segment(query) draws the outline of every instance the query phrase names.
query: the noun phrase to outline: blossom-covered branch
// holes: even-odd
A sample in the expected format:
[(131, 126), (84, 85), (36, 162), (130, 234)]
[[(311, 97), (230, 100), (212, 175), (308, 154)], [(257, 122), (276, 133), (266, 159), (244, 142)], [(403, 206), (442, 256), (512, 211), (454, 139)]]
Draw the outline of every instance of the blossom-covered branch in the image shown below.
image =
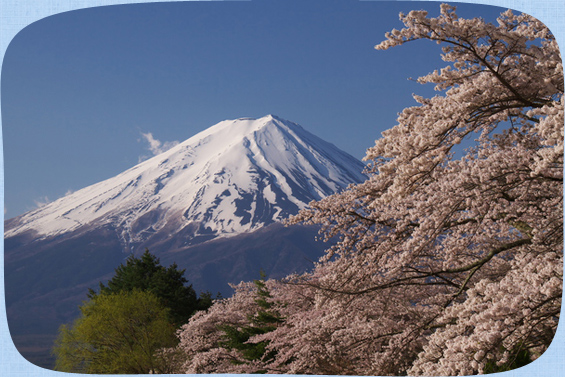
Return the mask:
[[(493, 372), (519, 367), (535, 359), (548, 347), (557, 326), (561, 304), (563, 273), (563, 143), (564, 131), (563, 66), (555, 38), (542, 23), (526, 14), (502, 13), (494, 25), (481, 19), (459, 19), (454, 7), (443, 4), (439, 17), (429, 17), (426, 11), (415, 11), (399, 16), (405, 28), (391, 31), (376, 48), (381, 51), (417, 40), (430, 40), (444, 45), (442, 58), (449, 65), (418, 79), (421, 84), (433, 84), (440, 93), (432, 98), (414, 97), (419, 104), (405, 109), (398, 117), (397, 124), (385, 132), (366, 153), (368, 180), (314, 203), (291, 219), (290, 223), (320, 224), (323, 239), (338, 238), (309, 274), (288, 277), (281, 282), (268, 281), (273, 304), (282, 319), (272, 330), (247, 340), (251, 343), (263, 342), (272, 359), (262, 359), (260, 369), (271, 373), (385, 375), (460, 375)], [(192, 320), (181, 334), (181, 346), (188, 360), (181, 371), (250, 372), (258, 368), (257, 362), (227, 363), (217, 355), (227, 352), (212, 342), (200, 351), (194, 346), (203, 327), (211, 329), (210, 321), (242, 320), (241, 326), (250, 326), (235, 304), (241, 299), (251, 303), (249, 293), (237, 292), (229, 307), (219, 303), (206, 314)], [(207, 339), (217, 339), (217, 329)]]

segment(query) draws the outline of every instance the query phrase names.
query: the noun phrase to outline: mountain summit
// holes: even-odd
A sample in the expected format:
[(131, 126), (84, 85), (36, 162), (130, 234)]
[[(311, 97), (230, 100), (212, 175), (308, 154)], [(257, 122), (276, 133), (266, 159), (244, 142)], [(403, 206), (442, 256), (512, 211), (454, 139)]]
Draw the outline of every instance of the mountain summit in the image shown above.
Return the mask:
[(183, 234), (185, 244), (196, 243), (218, 237), (234, 235), (255, 230), (294, 214), (313, 200), (317, 200), (343, 189), (349, 184), (364, 180), (362, 163), (334, 146), (309, 133), (299, 125), (272, 115), (259, 118), (245, 118), (223, 121), (201, 132), (167, 151), (141, 163), (114, 177), (70, 194), (49, 204), (8, 221), (5, 233), (6, 238), (33, 232), (35, 239), (49, 238), (71, 232), (79, 234), (101, 226), (111, 226), (118, 234), (124, 247), (128, 249), (134, 244), (139, 245), (157, 235), (162, 239), (164, 232), (169, 237)]
[(309, 202), (337, 192), (349, 184), (364, 180), (362, 163), (334, 146), (309, 133), (297, 124), (270, 115), (257, 119), (245, 118), (220, 122), (167, 151), (141, 163), (114, 177), (75, 192), (42, 207), (5, 222), (5, 288), (8, 323), (16, 348), (29, 360), (48, 369), (53, 366), (50, 350), (60, 325), (70, 322), (79, 315), (78, 306), (85, 300), (89, 288), (95, 288), (113, 276), (115, 268), (129, 255), (139, 255), (147, 248), (160, 259), (163, 266), (175, 263), (186, 272), (186, 276), (196, 291), (220, 292), (225, 298), (233, 292), (228, 284), (257, 279), (262, 269), (271, 279), (309, 270), (328, 246), (315, 240), (318, 228), (299, 225), (283, 227), (278, 221), (306, 206)]

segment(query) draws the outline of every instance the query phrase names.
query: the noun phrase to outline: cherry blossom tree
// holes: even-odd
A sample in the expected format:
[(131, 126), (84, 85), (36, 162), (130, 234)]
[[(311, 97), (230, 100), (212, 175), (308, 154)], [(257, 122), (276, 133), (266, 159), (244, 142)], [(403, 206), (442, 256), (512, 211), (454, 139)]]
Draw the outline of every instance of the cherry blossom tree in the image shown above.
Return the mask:
[[(385, 375), (459, 375), (494, 372), (519, 367), (537, 358), (551, 344), (558, 322), (561, 305), (563, 273), (563, 67), (557, 44), (549, 30), (539, 21), (527, 15), (505, 11), (493, 25), (481, 19), (459, 19), (453, 6), (442, 4), (439, 17), (430, 17), (422, 10), (399, 15), (405, 28), (391, 31), (376, 48), (381, 51), (417, 40), (429, 40), (442, 44), (445, 67), (418, 79), (421, 84), (433, 84), (439, 94), (432, 98), (414, 97), (418, 104), (399, 113), (398, 124), (385, 132), (367, 152), (369, 180), (314, 203), (291, 219), (291, 223), (321, 224), (324, 238), (339, 238), (320, 260), (312, 273), (288, 277), (281, 282), (267, 281), (274, 307), (283, 320), (271, 331), (251, 337), (248, 342), (266, 342), (274, 357), (259, 366), (270, 373)], [(214, 305), (207, 314), (196, 315), (179, 335), (188, 361), (183, 372), (249, 372), (258, 366), (244, 362), (227, 364), (217, 355), (227, 353), (217, 342), (222, 335), (217, 324), (249, 326), (251, 291), (240, 288), (230, 300)], [(231, 349), (233, 359), (242, 356)]]
[(181, 373), (254, 373), (265, 372), (265, 366), (273, 357), (273, 351), (266, 352), (267, 341), (246, 342), (250, 338), (273, 330), (281, 320), (274, 308), (275, 303), (270, 293), (270, 288), (274, 288), (278, 283), (273, 280), (266, 281), (260, 280), (252, 283), (243, 282), (238, 285), (232, 286), (235, 290), (235, 294), (230, 298), (218, 300), (206, 311), (197, 312), (179, 333), (180, 342), (178, 348), (163, 350), (163, 353), (171, 355), (170, 359), (176, 364), (173, 369)]

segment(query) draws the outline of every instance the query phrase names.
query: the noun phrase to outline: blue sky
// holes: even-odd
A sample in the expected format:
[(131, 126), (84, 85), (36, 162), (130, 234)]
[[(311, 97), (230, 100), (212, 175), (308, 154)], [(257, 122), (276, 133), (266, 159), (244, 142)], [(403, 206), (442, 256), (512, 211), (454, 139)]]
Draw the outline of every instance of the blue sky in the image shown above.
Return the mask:
[[(135, 165), (140, 159), (151, 156), (149, 144), (142, 134), (150, 133), (161, 142), (182, 141), (222, 120), (243, 117), (259, 117), (271, 113), (300, 124), (308, 130), (360, 159), (382, 131), (394, 125), (397, 113), (413, 103), (411, 93), (433, 95), (432, 90), (408, 80), (443, 66), (437, 44), (417, 42), (382, 52), (373, 48), (391, 28), (401, 28), (397, 13), (425, 8), (435, 15), (439, 10), (439, 3), (407, 2), (362, 2), (351, 0), (263, 0), (249, 2), (180, 2), (110, 6), (67, 12), (45, 18), (23, 29), (9, 44), (2, 67), (1, 97), (5, 176), (5, 218), (11, 218), (34, 208), (39, 204), (111, 177)], [(459, 3), (457, 12), (464, 17), (480, 16), (493, 21), (503, 8)]]

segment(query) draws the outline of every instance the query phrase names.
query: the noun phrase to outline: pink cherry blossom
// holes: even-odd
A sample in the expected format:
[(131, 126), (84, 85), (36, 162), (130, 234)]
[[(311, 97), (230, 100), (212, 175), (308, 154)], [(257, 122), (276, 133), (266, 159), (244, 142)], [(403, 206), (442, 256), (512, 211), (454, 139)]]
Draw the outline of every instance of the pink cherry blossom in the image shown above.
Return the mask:
[[(405, 109), (398, 117), (397, 124), (385, 132), (366, 153), (368, 180), (312, 204), (288, 222), (321, 225), (322, 239), (338, 238), (310, 273), (267, 282), (275, 307), (284, 319), (275, 330), (252, 338), (248, 342), (269, 341), (268, 349), (275, 352), (274, 360), (246, 362), (238, 355), (219, 346), (222, 333), (217, 324), (245, 325), (258, 309), (252, 284), (241, 283), (233, 297), (216, 303), (207, 313), (198, 313), (179, 333), (183, 361), (177, 369), (184, 373), (249, 373), (260, 368), (270, 373), (382, 375), (464, 375), (489, 372), (497, 368), (514, 367), (521, 353), (533, 360), (545, 351), (555, 334), (561, 306), (563, 274), (563, 149), (564, 127), (563, 68), (558, 46), (551, 32), (535, 18), (507, 11), (501, 14), (495, 26), (480, 19), (460, 19), (452, 6), (443, 4), (439, 16), (431, 19), (424, 10), (399, 15), (405, 28), (386, 33), (386, 39), (375, 47), (383, 51), (418, 39), (441, 43), (446, 66), (418, 79), (421, 84), (433, 84), (440, 93), (432, 98), (415, 97), (419, 105)], [(474, 145), (462, 151), (461, 143)]]

